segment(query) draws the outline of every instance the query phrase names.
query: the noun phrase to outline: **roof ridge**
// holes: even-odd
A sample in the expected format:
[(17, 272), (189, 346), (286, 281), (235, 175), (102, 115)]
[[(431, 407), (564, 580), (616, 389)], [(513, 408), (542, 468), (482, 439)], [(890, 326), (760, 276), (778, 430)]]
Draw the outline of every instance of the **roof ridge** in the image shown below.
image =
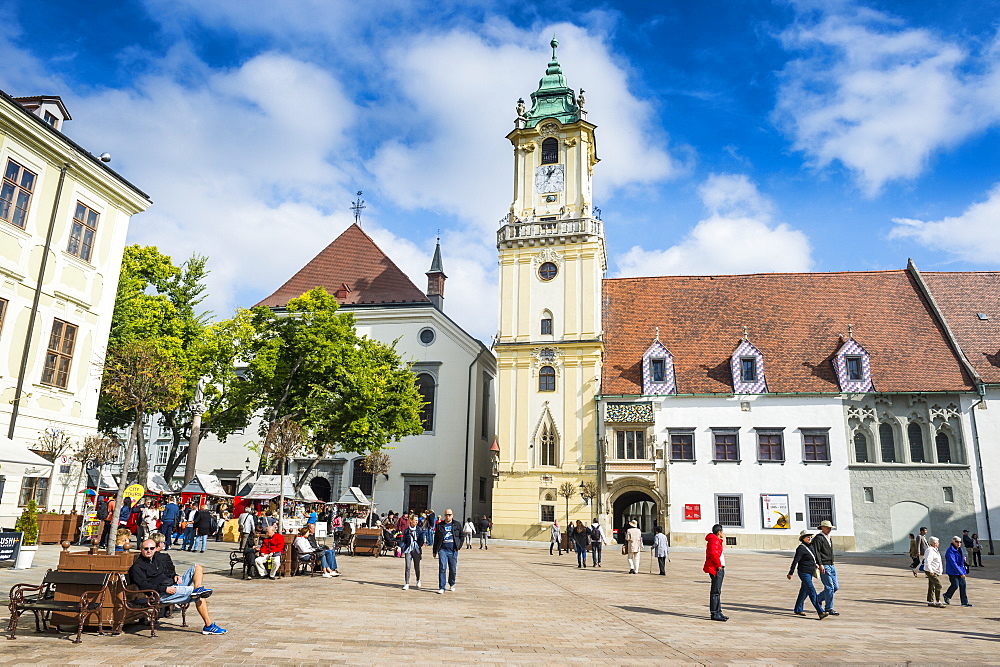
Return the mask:
[[(905, 273), (906, 269), (884, 269), (880, 270), (859, 271), (851, 270), (819, 272), (820, 271), (794, 272), (764, 272), (740, 274), (670, 274), (655, 276), (639, 276), (607, 278), (602, 279), (606, 281), (640, 280), (653, 279), (707, 279), (730, 278), (742, 278), (764, 276), (812, 276), (853, 275), (862, 274), (866, 275), (881, 274)], [(939, 272), (943, 273), (961, 273), (959, 272)]]

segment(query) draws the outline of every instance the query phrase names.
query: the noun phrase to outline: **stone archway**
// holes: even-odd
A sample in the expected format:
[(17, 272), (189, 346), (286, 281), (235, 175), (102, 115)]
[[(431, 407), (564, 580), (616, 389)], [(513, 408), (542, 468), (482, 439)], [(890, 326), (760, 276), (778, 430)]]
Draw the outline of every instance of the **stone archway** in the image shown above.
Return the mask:
[(312, 478), (309, 483), (312, 490), (318, 500), (325, 502), (330, 502), (332, 499), (332, 491), (330, 482), (326, 476), (318, 475)]
[(640, 529), (644, 535), (644, 540), (651, 542), (656, 525), (659, 525), (662, 506), (660, 496), (647, 484), (643, 483), (638, 485), (634, 484), (623, 485), (611, 494), (610, 501), (612, 512), (612, 524), (616, 540), (620, 543), (624, 541), (624, 534), (627, 529), (629, 520), (636, 520)]

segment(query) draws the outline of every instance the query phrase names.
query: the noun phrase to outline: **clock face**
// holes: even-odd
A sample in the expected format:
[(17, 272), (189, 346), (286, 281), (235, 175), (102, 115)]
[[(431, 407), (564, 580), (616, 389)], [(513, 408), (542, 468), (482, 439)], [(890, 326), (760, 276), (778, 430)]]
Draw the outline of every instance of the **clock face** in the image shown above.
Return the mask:
[(565, 183), (564, 165), (543, 165), (536, 168), (535, 179), (536, 192), (542, 194), (546, 193), (561, 192), (563, 191)]

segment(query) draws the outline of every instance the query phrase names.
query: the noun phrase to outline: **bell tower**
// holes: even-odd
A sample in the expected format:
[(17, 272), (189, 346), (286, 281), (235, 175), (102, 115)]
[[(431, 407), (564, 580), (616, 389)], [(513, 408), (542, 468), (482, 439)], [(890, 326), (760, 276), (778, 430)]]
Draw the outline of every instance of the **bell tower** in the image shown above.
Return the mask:
[[(568, 518), (589, 522), (596, 508), (587, 506), (585, 482), (597, 480), (597, 424), (596, 403), (603, 349), (600, 302), (606, 259), (603, 226), (592, 203), (592, 173), (598, 161), (594, 125), (586, 120), (584, 92), (569, 88), (557, 56), (558, 41), (552, 39), (552, 56), (527, 109), (523, 100), (518, 100), (513, 130), (507, 136), (513, 147), (514, 175), (512, 204), (497, 233), (500, 282), (499, 332), (494, 347), (498, 361), (498, 432), (499, 458), (493, 504), (494, 535), (511, 539), (546, 539), (553, 518), (563, 525)], [(558, 489), (568, 481), (575, 491), (568, 499)]]

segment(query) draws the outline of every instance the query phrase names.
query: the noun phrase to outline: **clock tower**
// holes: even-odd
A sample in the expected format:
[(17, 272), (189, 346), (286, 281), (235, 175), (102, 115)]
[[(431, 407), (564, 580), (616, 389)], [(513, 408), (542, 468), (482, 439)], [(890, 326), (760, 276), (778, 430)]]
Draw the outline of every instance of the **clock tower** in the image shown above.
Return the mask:
[(496, 488), (493, 497), (493, 535), (510, 539), (548, 539), (551, 521), (582, 520), (587, 524), (597, 514), (586, 482), (597, 483), (597, 421), (596, 402), (603, 349), (600, 300), (606, 261), (603, 226), (592, 204), (592, 172), (598, 161), (594, 125), (586, 120), (584, 92), (569, 88), (556, 54), (558, 42), (552, 39), (552, 56), (527, 109), (523, 100), (517, 101), (515, 129), (506, 136), (513, 146), (514, 169), (513, 202), (498, 231), (500, 307), (498, 336), (494, 347), (498, 361), (498, 452)]

